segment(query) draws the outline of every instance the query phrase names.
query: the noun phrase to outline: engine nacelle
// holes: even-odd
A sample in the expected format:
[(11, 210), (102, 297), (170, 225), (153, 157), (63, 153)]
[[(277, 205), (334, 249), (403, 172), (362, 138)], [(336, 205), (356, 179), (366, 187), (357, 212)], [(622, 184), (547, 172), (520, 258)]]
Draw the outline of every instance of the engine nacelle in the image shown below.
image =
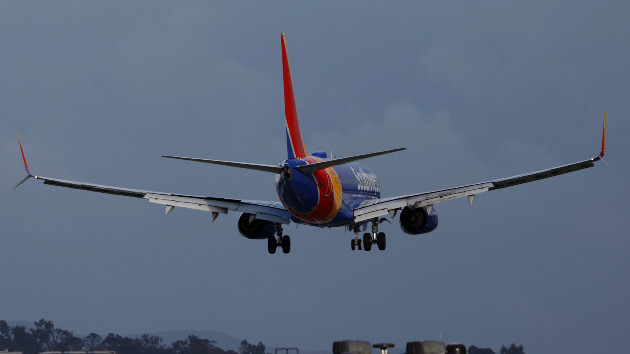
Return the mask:
[(406, 233), (412, 235), (424, 234), (432, 231), (436, 229), (438, 225), (438, 216), (433, 209), (429, 215), (425, 207), (416, 208), (404, 207), (399, 217), (401, 229)]
[(239, 218), (238, 223), (238, 229), (241, 234), (245, 237), (249, 239), (266, 239), (270, 236), (275, 235), (275, 227), (273, 223), (268, 221), (256, 219), (250, 222), (250, 218), (252, 215), (247, 213), (243, 213)]

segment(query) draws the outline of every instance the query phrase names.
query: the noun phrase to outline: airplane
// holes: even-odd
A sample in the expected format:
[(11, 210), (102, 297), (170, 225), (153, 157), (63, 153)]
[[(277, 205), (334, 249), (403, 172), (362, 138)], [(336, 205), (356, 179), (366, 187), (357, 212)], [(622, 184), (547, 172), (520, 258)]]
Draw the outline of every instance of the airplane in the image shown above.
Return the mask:
[[(386, 234), (379, 231), (379, 224), (394, 218), (400, 212), (399, 221), (402, 231), (413, 236), (434, 231), (438, 225), (438, 216), (433, 205), (466, 196), (472, 206), (476, 194), (506, 188), (592, 167), (604, 156), (606, 116), (604, 111), (601, 153), (596, 157), (565, 165), (505, 178), (451, 188), (386, 198), (381, 198), (379, 181), (372, 171), (356, 161), (405, 150), (399, 148), (341, 158), (331, 158), (324, 152), (309, 152), (304, 144), (299, 124), (289, 63), (286, 36), (283, 32), (281, 39), (286, 131), (287, 157), (277, 165), (259, 164), (177, 156), (162, 155), (166, 158), (208, 163), (265, 172), (274, 174), (276, 191), (280, 201), (260, 201), (189, 195), (139, 190), (72, 181), (34, 175), (29, 169), (20, 137), (18, 132), (18, 140), (27, 175), (13, 190), (30, 178), (41, 180), (48, 185), (145, 199), (152, 203), (164, 205), (166, 216), (176, 207), (193, 209), (210, 212), (212, 222), (221, 214), (232, 212), (241, 213), (237, 223), (240, 234), (249, 239), (267, 239), (267, 251), (273, 255), (279, 247), (285, 255), (291, 251), (291, 238), (283, 233), (283, 225), (294, 223), (319, 227), (344, 227), (355, 234), (351, 241), (351, 249), (370, 251), (375, 244), (379, 250), (386, 250)], [(365, 232), (360, 239), (359, 233), (368, 229), (370, 223), (372, 232)]]

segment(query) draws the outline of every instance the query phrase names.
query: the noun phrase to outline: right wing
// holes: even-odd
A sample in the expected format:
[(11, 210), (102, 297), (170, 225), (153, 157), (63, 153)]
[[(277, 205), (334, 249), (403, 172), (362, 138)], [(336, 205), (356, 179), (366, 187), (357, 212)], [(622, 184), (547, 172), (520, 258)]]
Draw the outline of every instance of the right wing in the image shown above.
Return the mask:
[(600, 160), (601, 156), (597, 158), (589, 159), (571, 164), (531, 173), (500, 179), (458, 187), (434, 191), (390, 198), (374, 200), (354, 210), (354, 222), (357, 223), (374, 218), (389, 214), (394, 215), (396, 211), (405, 207), (417, 208), (422, 207), (427, 207), (429, 215), (433, 205), (439, 203), (458, 198), (468, 197), (472, 205), (475, 195), (485, 192), (514, 186), (520, 184), (527, 183), (576, 171), (594, 166), (594, 161)]
[(427, 213), (430, 214), (433, 206), (435, 204), (458, 198), (468, 197), (471, 204), (473, 203), (475, 195), (485, 192), (514, 186), (560, 175), (588, 168), (593, 167), (595, 162), (599, 160), (604, 156), (605, 148), (605, 130), (606, 118), (604, 112), (604, 119), (602, 135), (602, 145), (600, 155), (594, 158), (589, 159), (570, 164), (539, 171), (524, 174), (485, 182), (440, 190), (390, 198), (372, 200), (354, 210), (354, 222), (358, 223), (390, 214), (393, 218), (399, 209), (406, 207), (414, 208), (427, 207)]
[(26, 161), (21, 142), (18, 134), (19, 143), (27, 175), (14, 189), (30, 178), (41, 180), (48, 185), (84, 190), (94, 192), (146, 199), (152, 203), (166, 205), (166, 214), (170, 213), (175, 207), (180, 207), (212, 212), (212, 222), (221, 214), (227, 214), (230, 210), (255, 215), (256, 219), (264, 220), (276, 223), (289, 224), (293, 219), (292, 214), (279, 202), (258, 201), (187, 195), (148, 191), (86, 183), (33, 175), (30, 171)]

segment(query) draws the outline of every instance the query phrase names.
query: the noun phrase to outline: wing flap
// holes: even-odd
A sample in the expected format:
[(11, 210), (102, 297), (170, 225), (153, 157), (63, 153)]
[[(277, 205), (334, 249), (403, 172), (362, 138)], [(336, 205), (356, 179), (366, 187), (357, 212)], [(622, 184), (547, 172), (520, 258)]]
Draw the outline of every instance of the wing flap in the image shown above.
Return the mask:
[[(227, 214), (229, 209), (223, 206), (213, 205), (206, 200), (201, 198), (187, 197), (183, 197), (165, 196), (167, 195), (149, 193), (142, 197), (152, 203), (160, 204), (171, 207), (180, 207), (204, 211), (223, 214)], [(234, 210), (235, 206), (231, 209)]]
[(492, 186), (492, 182), (486, 182), (471, 185), (411, 195), (378, 200), (369, 205), (363, 206), (354, 210), (354, 221), (359, 222), (386, 215), (393, 210), (398, 210), (407, 207), (418, 208), (424, 206), (428, 206), (450, 200), (474, 195), (488, 191)]
[(291, 223), (292, 215), (281, 204), (276, 202), (254, 201), (220, 198), (159, 193), (147, 193), (143, 198), (148, 200), (149, 202), (172, 207), (180, 207), (221, 214), (226, 214), (230, 211), (242, 212), (254, 215), (258, 219), (285, 224)]

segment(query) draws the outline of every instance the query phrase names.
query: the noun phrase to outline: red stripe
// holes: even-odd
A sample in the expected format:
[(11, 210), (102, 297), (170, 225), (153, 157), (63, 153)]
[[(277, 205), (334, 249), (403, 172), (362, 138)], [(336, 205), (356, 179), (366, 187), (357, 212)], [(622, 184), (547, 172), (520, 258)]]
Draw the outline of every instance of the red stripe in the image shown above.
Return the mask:
[(287, 126), (289, 132), (291, 144), (296, 158), (302, 158), (308, 156), (308, 153), (303, 142), (300, 130), (291, 76), (285, 34), (281, 34), (282, 54), (283, 74), (285, 109), (285, 114)]
[[(317, 183), (319, 196), (317, 205), (314, 210), (313, 210), (307, 214), (300, 213), (288, 207), (289, 211), (302, 220), (308, 222), (318, 224), (327, 222), (333, 219), (337, 215), (332, 215), (331, 211), (334, 209), (335, 203), (335, 199), (334, 186), (331, 177), (325, 169), (321, 169), (313, 172), (313, 175)], [(322, 161), (312, 157), (308, 157), (304, 160), (310, 163)]]
[(606, 112), (604, 112), (603, 128), (602, 133), (602, 147), (601, 149), (600, 158), (604, 156), (605, 150), (605, 140), (606, 116)]
[(25, 154), (24, 154), (22, 145), (21, 140), (19, 134), (20, 133), (17, 133), (18, 137), (19, 144), (22, 156), (26, 171), (27, 171), (28, 175), (33, 176), (29, 169), (25, 158)]

